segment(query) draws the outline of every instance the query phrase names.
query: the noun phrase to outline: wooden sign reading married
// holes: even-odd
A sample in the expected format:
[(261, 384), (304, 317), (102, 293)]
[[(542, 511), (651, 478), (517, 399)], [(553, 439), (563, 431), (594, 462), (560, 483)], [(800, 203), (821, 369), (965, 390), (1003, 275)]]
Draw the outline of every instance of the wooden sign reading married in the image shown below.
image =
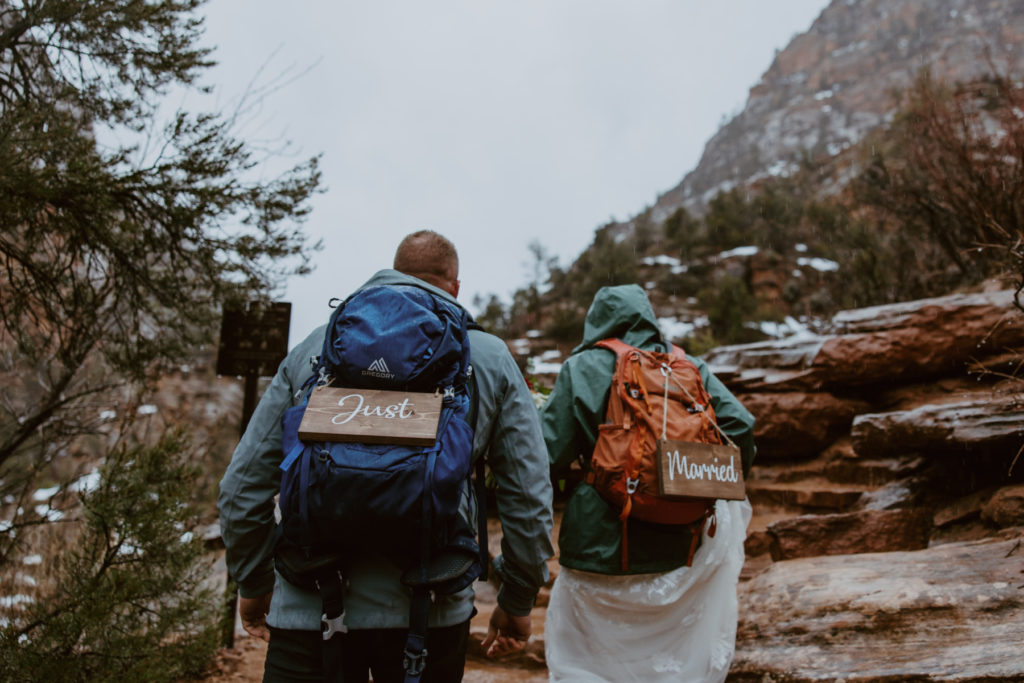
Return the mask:
[(313, 391), (298, 430), (298, 437), (304, 441), (356, 442), (369, 443), (390, 443), (412, 445), (430, 445), (435, 442), (441, 410), (442, 397), (438, 394), (371, 390), (365, 389), (322, 387)]
[(745, 492), (740, 451), (736, 446), (667, 440), (659, 443), (657, 454), (659, 470), (659, 494), (666, 496), (735, 500), (744, 500)]

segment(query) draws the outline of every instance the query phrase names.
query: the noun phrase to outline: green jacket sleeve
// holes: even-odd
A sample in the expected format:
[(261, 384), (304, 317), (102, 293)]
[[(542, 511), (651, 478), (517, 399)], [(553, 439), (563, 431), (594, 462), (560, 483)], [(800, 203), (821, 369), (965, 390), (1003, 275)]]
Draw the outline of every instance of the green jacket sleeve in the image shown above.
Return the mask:
[(546, 454), (536, 407), (524, 379), (503, 341), (484, 333), (474, 333), (471, 343), (478, 396), (478, 410), (474, 439), (474, 454), (484, 455), (497, 484), (496, 497), (499, 517), (502, 527), (501, 556), (494, 561), (494, 569), (503, 582), (497, 598), (499, 605), (510, 614), (522, 617), (531, 611), (540, 587), (548, 581), (547, 559), (555, 555), (551, 541), (552, 521), (552, 491)]
[(544, 438), (547, 447), (553, 476), (558, 477), (579, 457), (589, 460), (597, 439), (598, 425), (603, 422), (607, 410), (608, 392), (616, 359), (612, 352), (601, 349), (595, 349), (572, 356), (567, 360), (558, 376), (554, 387), (540, 414)]

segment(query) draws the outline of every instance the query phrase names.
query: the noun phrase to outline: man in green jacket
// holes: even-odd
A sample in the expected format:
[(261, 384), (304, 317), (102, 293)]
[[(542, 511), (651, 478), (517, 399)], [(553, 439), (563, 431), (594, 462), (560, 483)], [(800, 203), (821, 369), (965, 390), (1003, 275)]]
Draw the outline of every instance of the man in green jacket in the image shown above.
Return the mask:
[[(325, 328), (320, 327), (290, 351), (258, 405), (221, 482), (218, 504), (229, 572), (239, 585), (242, 626), (251, 634), (269, 642), (264, 681), (333, 680), (321, 667), (321, 597), (288, 583), (274, 569), (275, 496), (280, 488), (282, 414), (303, 399), (302, 385), (312, 375), (312, 360), (321, 350)], [(473, 457), (484, 457), (497, 481), (498, 513), (503, 526), (502, 553), (492, 564), (502, 582), (484, 646), (491, 657), (524, 647), (531, 631), (529, 615), (540, 587), (548, 580), (546, 560), (554, 554), (551, 544), (551, 487), (536, 408), (524, 380), (504, 342), (476, 328), (469, 333), (476, 394)], [(402, 680), (402, 654), (409, 617), (409, 591), (400, 582), (401, 570), (380, 556), (367, 556), (352, 563), (347, 580), (344, 621), (350, 633), (340, 636), (345, 680), (367, 680), (370, 671), (376, 681)], [(453, 303), (459, 291), (458, 260), (453, 244), (433, 231), (419, 231), (406, 237), (396, 251), (394, 269), (380, 270), (363, 287), (415, 284)], [(473, 586), (451, 596), (438, 596), (431, 606), (427, 647), (428, 655), (422, 681), (461, 681), (473, 604)], [(461, 512), (474, 529), (475, 503), (466, 489)]]
[[(691, 567), (685, 567), (691, 547), (690, 527), (653, 524), (635, 520), (629, 522), (629, 571), (623, 572), (621, 563), (622, 523), (618, 513), (585, 481), (576, 487), (566, 505), (559, 533), (559, 560), (562, 567), (550, 600), (545, 631), (548, 665), (552, 681), (701, 681), (724, 680), (732, 657), (737, 613), (735, 587), (743, 560), (743, 543), (751, 509), (747, 501), (716, 502), (717, 532), (712, 540), (705, 535)], [(645, 292), (637, 285), (601, 288), (586, 316), (583, 340), (563, 365), (552, 393), (540, 412), (554, 478), (560, 479), (575, 460), (587, 467), (597, 439), (599, 425), (604, 422), (616, 359), (614, 352), (594, 346), (601, 339), (616, 338), (641, 349), (663, 351), (668, 350)], [(744, 472), (748, 472), (754, 458), (753, 417), (697, 357), (689, 357), (699, 370), (721, 429), (740, 447)]]

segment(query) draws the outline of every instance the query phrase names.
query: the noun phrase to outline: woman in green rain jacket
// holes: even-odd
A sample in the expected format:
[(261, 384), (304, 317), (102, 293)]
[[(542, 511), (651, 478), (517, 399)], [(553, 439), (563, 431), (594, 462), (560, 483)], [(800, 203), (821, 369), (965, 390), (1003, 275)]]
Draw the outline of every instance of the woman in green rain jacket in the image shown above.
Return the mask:
[[(562, 568), (552, 592), (545, 630), (548, 665), (552, 681), (724, 681), (733, 654), (737, 611), (735, 587), (743, 560), (743, 543), (751, 509), (747, 501), (716, 502), (718, 529), (713, 539), (704, 534), (691, 567), (685, 567), (691, 544), (689, 527), (657, 525), (634, 520), (629, 521), (629, 571), (621, 571), (621, 524), (618, 511), (607, 504), (594, 488), (584, 482), (576, 487), (566, 505), (559, 534), (559, 558)], [(586, 468), (606, 412), (616, 355), (594, 343), (612, 337), (645, 350), (667, 351), (649, 300), (639, 285), (605, 287), (597, 293), (585, 320), (584, 339), (565, 363), (540, 416), (555, 480), (560, 479), (575, 460)], [(720, 428), (740, 447), (744, 472), (748, 472), (754, 458), (753, 417), (699, 359), (691, 356), (709, 393)]]

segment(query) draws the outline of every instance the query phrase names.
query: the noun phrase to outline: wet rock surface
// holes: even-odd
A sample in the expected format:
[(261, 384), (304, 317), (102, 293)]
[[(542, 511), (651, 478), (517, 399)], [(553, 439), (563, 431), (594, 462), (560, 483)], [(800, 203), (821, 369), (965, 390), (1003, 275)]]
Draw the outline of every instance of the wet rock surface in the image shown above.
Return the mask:
[(855, 449), (859, 454), (881, 456), (914, 452), (976, 452), (996, 450), (1018, 443), (1024, 430), (1024, 395), (1004, 395), (994, 391), (978, 391), (969, 399), (942, 405), (927, 404), (911, 410), (859, 415), (854, 419), (850, 433)]
[(1024, 680), (1024, 663), (1021, 658), (1021, 635), (1024, 631), (1024, 550), (1021, 536), (1016, 539), (949, 544), (917, 551), (807, 558), (778, 562), (741, 586), (737, 652), (729, 679), (735, 681), (928, 681)]
[(868, 510), (837, 514), (800, 516), (772, 523), (766, 528), (770, 539), (769, 550), (774, 561), (826, 555), (839, 555), (921, 549), (927, 547), (932, 525), (932, 513), (925, 509), (898, 509), (894, 510)]
[(995, 525), (1001, 527), (1024, 526), (1024, 484), (1004, 487), (995, 492), (980, 508), (980, 514), (982, 519)]
[(859, 399), (844, 399), (825, 392), (797, 392), (783, 393), (752, 393), (744, 395), (744, 405), (759, 418), (754, 432), (760, 458), (798, 458), (816, 455), (849, 430), (855, 416), (866, 411), (869, 404)]

